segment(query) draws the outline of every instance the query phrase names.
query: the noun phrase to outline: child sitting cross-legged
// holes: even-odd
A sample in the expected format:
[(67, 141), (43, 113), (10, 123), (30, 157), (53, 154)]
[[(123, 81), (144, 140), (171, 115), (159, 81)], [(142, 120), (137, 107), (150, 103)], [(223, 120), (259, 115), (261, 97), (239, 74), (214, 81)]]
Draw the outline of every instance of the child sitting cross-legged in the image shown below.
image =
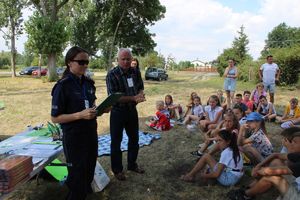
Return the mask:
[(200, 97), (197, 96), (193, 98), (193, 104), (191, 108), (191, 114), (189, 114), (187, 115), (182, 123), (183, 124), (185, 125), (191, 122), (191, 121), (195, 123), (193, 124), (198, 124), (198, 123), (202, 118), (204, 114), (203, 107), (202, 108)]
[(277, 120), (282, 123), (281, 126), (281, 128), (285, 129), (291, 127), (296, 126), (300, 124), (300, 108), (298, 105), (298, 99), (296, 98), (292, 98), (289, 103), (286, 107), (284, 113), (282, 117), (277, 117)]
[(170, 114), (170, 118), (172, 119), (176, 117), (179, 121), (181, 120), (182, 110), (182, 106), (181, 108), (180, 104), (174, 104), (173, 99), (173, 97), (169, 94), (165, 96), (165, 109), (167, 109), (168, 110)]
[(156, 116), (155, 116), (151, 118), (149, 123), (146, 123), (146, 125), (156, 130), (161, 131), (165, 131), (170, 129), (171, 128), (169, 119), (167, 115), (168, 115), (168, 113), (164, 108), (164, 102), (162, 101), (157, 101), (156, 104), (156, 110), (157, 108)]
[(205, 118), (206, 119), (200, 120), (200, 129), (203, 131), (208, 131), (216, 128), (219, 122), (220, 123), (222, 120), (222, 115), (223, 109), (220, 104), (219, 99), (216, 95), (211, 95), (208, 101), (208, 105), (204, 107), (205, 116), (204, 114)]
[(256, 112), (252, 112), (246, 117), (247, 122), (240, 127), (238, 138), (238, 144), (241, 148), (243, 152), (250, 160), (252, 164), (256, 164), (261, 162), (262, 161), (273, 152), (273, 148), (271, 143), (267, 136), (266, 135), (266, 131), (265, 124), (264, 120), (260, 114)]
[(209, 167), (209, 171), (207, 174), (205, 171), (200, 174), (201, 179), (216, 179), (221, 185), (226, 186), (231, 186), (236, 184), (240, 179), (243, 175), (243, 160), (236, 142), (236, 135), (231, 133), (226, 130), (220, 130), (217, 135), (216, 139), (218, 144), (222, 150), (221, 156), (219, 162), (215, 161), (215, 160), (212, 156), (208, 154), (204, 154), (189, 173), (181, 176), (181, 179), (184, 181), (190, 182), (195, 180), (196, 175), (208, 165)]
[(266, 97), (262, 95), (262, 96), (259, 97), (259, 103), (257, 108), (257, 112), (261, 114), (265, 120), (274, 122), (276, 118), (276, 111), (274, 106), (270, 101), (269, 103)]
[[(191, 109), (193, 105), (193, 101), (194, 97), (198, 96), (199, 95), (195, 92), (192, 92), (190, 95), (190, 97), (188, 101), (188, 104), (186, 106), (186, 110), (183, 116), (184, 119), (188, 114), (192, 113), (191, 112)], [(201, 102), (200, 103), (201, 105)]]
[(245, 189), (232, 190), (227, 194), (230, 199), (235, 200), (237, 199), (242, 200), (247, 200), (251, 199), (257, 195), (264, 193), (274, 186), (280, 193), (278, 200), (300, 200), (300, 127), (292, 127), (282, 131), (281, 135), (283, 136), (282, 143), (287, 149), (288, 153), (274, 153), (269, 156), (255, 167), (252, 171), (252, 176), (258, 179), (252, 183)]

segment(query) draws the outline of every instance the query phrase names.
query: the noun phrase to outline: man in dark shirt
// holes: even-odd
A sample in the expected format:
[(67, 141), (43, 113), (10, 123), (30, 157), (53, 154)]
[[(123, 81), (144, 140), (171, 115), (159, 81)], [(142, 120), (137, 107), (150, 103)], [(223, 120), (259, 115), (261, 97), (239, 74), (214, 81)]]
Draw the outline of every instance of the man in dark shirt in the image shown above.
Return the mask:
[[(300, 133), (300, 128), (296, 127), (292, 127), (284, 130), (281, 134), (283, 137), (283, 144), (287, 149), (288, 153), (274, 153), (272, 154), (254, 168), (252, 172), (252, 176), (260, 179), (253, 184), (246, 190), (241, 189), (237, 190), (233, 190), (228, 193), (229, 199), (251, 199), (256, 195), (264, 193), (274, 186), (278, 189), (281, 195), (281, 200), (295, 200), (300, 199)], [(291, 185), (287, 179), (287, 178), (294, 180)], [(286, 177), (282, 176), (284, 175), (289, 175)]]
[(245, 112), (246, 115), (250, 113), (251, 112), (253, 112), (247, 107), (248, 106), (241, 101), (243, 101), (242, 96), (242, 94), (236, 94), (235, 99), (234, 107), (235, 105), (239, 105), (242, 109), (244, 113)]
[(124, 94), (120, 99), (113, 107), (111, 111), (110, 120), (111, 148), (111, 167), (115, 177), (119, 180), (125, 180), (126, 178), (123, 171), (122, 158), (122, 153), (120, 147), (122, 140), (123, 132), (124, 128), (129, 139), (128, 146), (127, 169), (139, 173), (144, 173), (144, 170), (139, 167), (136, 162), (138, 154), (139, 146), (138, 142), (139, 138), (138, 132), (139, 128), (138, 119), (138, 114), (136, 109), (136, 105), (141, 102), (145, 101), (145, 97), (143, 92), (144, 88), (143, 82), (141, 76), (140, 71), (130, 67), (132, 58), (131, 51), (128, 49), (121, 48), (118, 53), (118, 66), (109, 71), (106, 78), (107, 89), (109, 94), (120, 92)]

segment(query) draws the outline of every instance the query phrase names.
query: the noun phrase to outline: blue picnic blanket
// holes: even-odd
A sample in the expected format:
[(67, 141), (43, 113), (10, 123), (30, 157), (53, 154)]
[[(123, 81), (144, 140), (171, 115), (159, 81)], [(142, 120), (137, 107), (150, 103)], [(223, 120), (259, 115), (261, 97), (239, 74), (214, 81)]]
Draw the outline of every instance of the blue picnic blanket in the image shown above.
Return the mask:
[[(110, 150), (111, 138), (110, 134), (108, 134), (104, 135), (98, 136), (98, 155), (99, 157), (105, 155), (110, 155)], [(139, 145), (140, 147), (151, 144), (153, 140), (160, 139), (161, 137), (160, 133), (150, 133), (139, 131)], [(128, 137), (125, 130), (123, 132), (123, 138), (121, 144), (121, 151), (127, 151), (128, 149)]]

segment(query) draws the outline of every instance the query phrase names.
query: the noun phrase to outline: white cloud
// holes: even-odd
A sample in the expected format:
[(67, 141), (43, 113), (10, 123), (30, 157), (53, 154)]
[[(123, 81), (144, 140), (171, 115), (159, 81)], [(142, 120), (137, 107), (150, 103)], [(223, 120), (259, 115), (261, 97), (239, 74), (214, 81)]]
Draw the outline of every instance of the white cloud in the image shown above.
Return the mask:
[[(200, 58), (206, 61), (211, 60), (217, 57), (218, 53), (221, 53), (224, 48), (228, 48), (231, 44), (234, 37), (236, 36), (240, 26), (244, 25), (246, 34), (248, 35), (250, 42), (249, 44), (250, 52), (255, 59), (259, 56), (260, 52), (264, 46), (264, 41), (271, 30), (281, 22), (285, 22), (290, 26), (300, 27), (300, 12), (298, 12), (300, 5), (298, 0), (268, 0), (260, 1), (260, 9), (254, 12), (246, 11), (237, 12), (215, 0), (203, 0), (199, 1), (195, 0), (161, 0), (161, 3), (166, 6), (167, 10), (166, 17), (150, 29), (156, 33), (157, 37), (153, 39), (159, 44), (157, 48), (166, 56), (171, 53), (179, 60), (192, 60), (196, 58)], [(245, 0), (241, 3), (247, 3)]]

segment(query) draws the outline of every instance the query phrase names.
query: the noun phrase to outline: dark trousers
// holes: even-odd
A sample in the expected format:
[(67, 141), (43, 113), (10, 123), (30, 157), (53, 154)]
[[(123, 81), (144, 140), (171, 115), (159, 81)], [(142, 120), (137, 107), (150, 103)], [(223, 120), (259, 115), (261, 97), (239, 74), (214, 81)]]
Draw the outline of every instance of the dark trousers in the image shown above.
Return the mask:
[(138, 140), (139, 142), (139, 137), (138, 133), (139, 129), (138, 119), (138, 115), (137, 111), (135, 107), (129, 108), (131, 107), (118, 108), (120, 107), (114, 107), (111, 112), (110, 119), (110, 123), (111, 145), (111, 168), (114, 173), (118, 173), (123, 171), (122, 158), (122, 153), (120, 148), (122, 140), (123, 133), (123, 129), (125, 129), (129, 140), (128, 143), (128, 155), (127, 160), (129, 169), (135, 168), (137, 166), (136, 162), (138, 154), (139, 147)]
[(70, 132), (64, 133), (63, 141), (64, 151), (67, 163), (72, 165), (68, 167), (68, 175), (66, 183), (69, 189), (67, 200), (83, 200), (86, 198), (87, 194), (92, 192), (91, 183), (93, 180), (98, 151), (98, 139), (96, 130), (91, 131), (89, 130), (79, 130), (77, 129)]

